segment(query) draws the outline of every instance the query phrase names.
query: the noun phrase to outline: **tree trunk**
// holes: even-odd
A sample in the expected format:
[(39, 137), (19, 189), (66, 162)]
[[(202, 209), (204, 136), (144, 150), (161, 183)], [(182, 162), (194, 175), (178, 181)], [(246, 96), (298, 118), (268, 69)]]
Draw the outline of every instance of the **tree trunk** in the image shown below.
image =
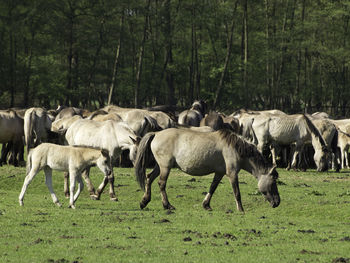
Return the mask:
[(175, 98), (174, 77), (172, 72), (171, 67), (173, 63), (172, 46), (172, 38), (171, 17), (171, 2), (170, 0), (166, 0), (165, 4), (164, 5), (165, 10), (164, 14), (165, 18), (165, 34), (166, 44), (165, 42), (166, 48), (166, 56), (165, 61), (167, 61), (166, 66), (167, 64), (165, 71), (165, 76), (168, 88), (168, 101), (167, 101), (169, 105), (175, 105), (176, 103)]
[(243, 79), (243, 85), (244, 89), (245, 99), (244, 104), (245, 102), (245, 107), (248, 108), (250, 107), (250, 100), (251, 98), (250, 93), (248, 89), (247, 78), (247, 74), (248, 54), (248, 21), (247, 19), (248, 15), (247, 0), (245, 0), (244, 3), (243, 10), (244, 8), (243, 19), (243, 35), (242, 39), (243, 45), (242, 44), (243, 52)]
[(231, 54), (233, 39), (234, 21), (238, 3), (238, 0), (235, 3), (234, 10), (232, 15), (232, 19), (230, 31), (227, 33), (229, 34), (228, 36), (227, 47), (224, 65), (223, 71), (222, 71), (218, 87), (216, 91), (214, 101), (214, 106), (213, 104), (214, 109), (217, 108), (221, 101), (222, 89), (224, 80), (228, 65), (230, 56)]
[(137, 66), (136, 81), (136, 85), (134, 95), (134, 105), (136, 108), (140, 107), (140, 102), (139, 93), (141, 85), (141, 81), (142, 65), (144, 54), (144, 48), (147, 36), (147, 30), (149, 18), (149, 14), (150, 0), (147, 1), (146, 9), (144, 26), (143, 33), (142, 41), (140, 46), (138, 62)]
[(118, 71), (119, 59), (121, 46), (122, 40), (123, 31), (124, 17), (124, 9), (123, 11), (120, 20), (120, 30), (119, 39), (116, 51), (112, 76), (111, 84), (109, 89), (109, 93), (108, 100), (107, 104), (110, 105), (111, 103), (112, 98), (115, 85), (115, 83)]

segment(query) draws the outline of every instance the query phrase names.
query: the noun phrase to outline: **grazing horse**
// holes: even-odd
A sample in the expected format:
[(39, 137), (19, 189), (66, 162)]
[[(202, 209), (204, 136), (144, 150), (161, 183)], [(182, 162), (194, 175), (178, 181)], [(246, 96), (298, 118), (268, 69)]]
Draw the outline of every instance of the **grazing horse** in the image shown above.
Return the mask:
[(48, 138), (48, 132), (51, 128), (52, 120), (45, 109), (41, 108), (30, 108), (25, 112), (24, 119), (24, 129), (25, 143), (27, 147), (27, 153), (29, 153), (30, 149), (38, 145), (43, 142), (46, 142)]
[[(136, 155), (137, 147), (139, 139), (128, 125), (123, 122), (118, 122), (110, 120), (101, 122), (86, 119), (82, 119), (74, 122), (67, 130), (65, 137), (69, 145), (73, 145), (94, 147), (108, 150), (111, 158), (112, 162), (121, 154), (122, 150), (129, 150), (129, 159), (134, 162)], [(90, 196), (95, 199), (99, 199), (102, 192), (108, 181), (110, 184), (110, 198), (113, 202), (117, 200), (114, 190), (114, 175), (113, 173), (107, 178), (105, 177), (103, 182), (95, 192), (94, 188), (90, 180), (87, 181), (87, 186), (90, 192)], [(65, 184), (65, 191), (67, 192), (68, 188), (67, 184)]]
[[(297, 163), (297, 157), (302, 150), (306, 142), (311, 142), (315, 151), (314, 158), (318, 171), (324, 171), (328, 169), (328, 152), (326, 144), (322, 136), (318, 130), (308, 117), (302, 114), (290, 115), (268, 115), (262, 114), (255, 116), (252, 125), (253, 130), (258, 142), (257, 146), (260, 152), (262, 152), (265, 145), (269, 144), (273, 146), (278, 145), (290, 145), (295, 143), (295, 151), (292, 158), (292, 167), (295, 168)], [(274, 151), (275, 147), (271, 147), (272, 152), (273, 162), (275, 164), (275, 153)]]
[(178, 123), (181, 125), (185, 125), (196, 126), (196, 127), (200, 126), (200, 122), (205, 115), (207, 111), (207, 105), (205, 101), (201, 100), (195, 100), (190, 109), (181, 112), (178, 117)]
[[(277, 207), (280, 202), (276, 181), (278, 174), (274, 167), (270, 168), (261, 154), (257, 149), (255, 145), (249, 143), (241, 137), (226, 129), (207, 133), (196, 132), (188, 129), (179, 129), (171, 128), (155, 133), (149, 133), (141, 140), (138, 151), (135, 164), (135, 171), (136, 177), (141, 187), (145, 191), (140, 205), (141, 209), (147, 206), (151, 199), (151, 185), (155, 178), (160, 175), (159, 184), (164, 209), (175, 209), (169, 202), (166, 191), (166, 183), (169, 175), (170, 169), (176, 165), (185, 173), (196, 176), (201, 176), (215, 173), (211, 186), (202, 204), (205, 209), (211, 210), (210, 203), (212, 196), (225, 173), (226, 174), (232, 186), (238, 210), (243, 212), (238, 180), (238, 173), (242, 168), (255, 176), (258, 181), (258, 186), (259, 190), (266, 198), (270, 203), (272, 207)], [(149, 159), (153, 154), (156, 164), (151, 173), (146, 175), (145, 170)]]
[[(37, 173), (44, 168), (45, 176), (45, 181), (51, 195), (53, 201), (56, 205), (61, 206), (58, 199), (53, 190), (52, 183), (52, 170), (68, 171), (70, 175), (70, 198), (69, 207), (75, 209), (75, 203), (84, 185), (81, 176), (82, 171), (95, 164), (104, 174), (106, 178), (112, 175), (111, 159), (107, 150), (103, 150), (85, 147), (64, 146), (48, 143), (43, 143), (30, 151), (27, 162), (27, 172), (21, 192), (19, 196), (19, 202), (22, 207), (23, 204), (24, 195), (29, 184)], [(74, 196), (76, 180), (78, 180), (78, 188)]]

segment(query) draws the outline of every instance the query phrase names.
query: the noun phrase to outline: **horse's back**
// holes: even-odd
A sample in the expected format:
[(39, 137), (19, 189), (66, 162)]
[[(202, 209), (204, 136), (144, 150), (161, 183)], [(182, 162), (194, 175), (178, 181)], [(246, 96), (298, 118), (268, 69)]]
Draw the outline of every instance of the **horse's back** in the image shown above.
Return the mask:
[(1, 143), (5, 143), (14, 140), (20, 140), (24, 133), (23, 126), (23, 119), (18, 116), (14, 111), (10, 110), (11, 111), (0, 111), (0, 141)]
[(178, 121), (179, 124), (184, 125), (196, 126), (196, 127), (200, 126), (200, 121), (202, 120), (203, 116), (196, 110), (185, 110), (179, 114)]
[(95, 146), (103, 139), (111, 139), (113, 127), (113, 121), (110, 120), (102, 122), (95, 121), (93, 120), (81, 119), (76, 121), (67, 129), (66, 138), (70, 145), (79, 144), (77, 145)]
[(219, 170), (225, 169), (225, 165), (223, 157), (221, 144), (218, 141), (219, 138), (217, 133), (212, 132), (206, 133), (183, 129), (170, 128), (157, 133), (151, 144), (151, 148), (156, 160), (160, 167), (164, 166), (170, 168), (175, 165), (185, 172), (192, 175), (204, 175)]

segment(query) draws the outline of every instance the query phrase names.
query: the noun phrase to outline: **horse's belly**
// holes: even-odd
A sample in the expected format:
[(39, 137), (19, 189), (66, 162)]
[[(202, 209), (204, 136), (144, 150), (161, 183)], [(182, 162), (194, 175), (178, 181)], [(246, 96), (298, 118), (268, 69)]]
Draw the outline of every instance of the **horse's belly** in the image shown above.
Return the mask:
[(215, 172), (221, 171), (225, 171), (225, 164), (221, 159), (221, 158), (214, 157), (202, 158), (198, 158), (194, 155), (189, 156), (185, 155), (176, 158), (176, 163), (179, 168), (184, 172), (191, 175), (198, 175), (196, 176), (206, 175)]

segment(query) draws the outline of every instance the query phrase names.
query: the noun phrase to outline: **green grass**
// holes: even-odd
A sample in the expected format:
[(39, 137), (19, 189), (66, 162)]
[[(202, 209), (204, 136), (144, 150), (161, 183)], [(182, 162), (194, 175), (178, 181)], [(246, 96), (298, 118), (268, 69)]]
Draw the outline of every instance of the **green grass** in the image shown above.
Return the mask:
[[(177, 208), (172, 212), (165, 211), (162, 206), (157, 182), (153, 183), (152, 200), (145, 210), (139, 210), (139, 203), (142, 196), (131, 169), (115, 167), (117, 202), (109, 202), (108, 191), (104, 192), (100, 201), (91, 201), (85, 188), (76, 204), (77, 210), (68, 209), (68, 201), (63, 195), (63, 173), (54, 172), (54, 189), (64, 207), (58, 208), (52, 202), (41, 171), (29, 186), (24, 201), (24, 207), (19, 206), (18, 197), (25, 175), (25, 169), (3, 166), (0, 170), (0, 262), (271, 262), (344, 262), (350, 258), (350, 171), (319, 173), (314, 171), (302, 172), (290, 172), (280, 169), (279, 191), (281, 198), (281, 205), (273, 210), (257, 191), (257, 183), (254, 177), (242, 171), (240, 175), (240, 186), (245, 214), (239, 213), (236, 209), (231, 187), (225, 177), (213, 197), (211, 204), (213, 211), (209, 212), (202, 208), (201, 203), (213, 177), (190, 177), (173, 168), (169, 179), (167, 188), (170, 202)], [(91, 177), (96, 186), (102, 179), (102, 174), (94, 167)]]

